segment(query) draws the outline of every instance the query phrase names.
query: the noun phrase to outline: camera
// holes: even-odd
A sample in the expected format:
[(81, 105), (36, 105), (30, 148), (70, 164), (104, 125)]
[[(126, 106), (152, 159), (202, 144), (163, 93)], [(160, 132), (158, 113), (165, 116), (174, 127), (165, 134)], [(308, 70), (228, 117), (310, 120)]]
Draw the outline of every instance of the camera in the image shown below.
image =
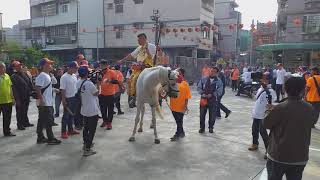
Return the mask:
[(97, 71), (93, 71), (89, 73), (88, 77), (95, 85), (97, 82), (98, 81), (102, 81), (103, 77), (103, 72), (100, 70), (95, 70)]

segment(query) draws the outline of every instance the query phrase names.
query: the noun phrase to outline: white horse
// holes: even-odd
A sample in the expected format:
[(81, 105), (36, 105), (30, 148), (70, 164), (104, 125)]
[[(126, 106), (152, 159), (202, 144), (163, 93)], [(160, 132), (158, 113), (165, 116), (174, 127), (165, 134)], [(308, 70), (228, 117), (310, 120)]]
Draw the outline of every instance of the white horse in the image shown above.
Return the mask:
[(152, 112), (152, 123), (150, 127), (154, 129), (155, 143), (159, 145), (160, 141), (158, 138), (157, 131), (155, 114), (156, 112), (163, 118), (160, 108), (159, 101), (159, 91), (162, 86), (169, 97), (177, 97), (179, 92), (176, 82), (179, 73), (178, 70), (169, 70), (171, 69), (160, 66), (157, 67), (149, 68), (144, 69), (139, 76), (136, 85), (136, 90), (137, 110), (135, 119), (135, 123), (132, 135), (129, 139), (130, 143), (131, 142), (135, 141), (135, 135), (137, 130), (137, 126), (140, 121), (140, 127), (138, 132), (143, 132), (143, 118), (145, 110), (145, 103), (149, 104), (151, 108)]

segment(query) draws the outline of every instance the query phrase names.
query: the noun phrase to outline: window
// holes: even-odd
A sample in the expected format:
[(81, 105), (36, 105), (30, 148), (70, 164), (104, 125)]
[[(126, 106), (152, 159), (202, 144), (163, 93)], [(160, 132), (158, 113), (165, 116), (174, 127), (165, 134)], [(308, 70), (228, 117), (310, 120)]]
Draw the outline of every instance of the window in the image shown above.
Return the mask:
[(116, 4), (115, 7), (115, 13), (123, 13), (123, 4)]
[(32, 39), (32, 29), (26, 29), (26, 40), (28, 40)]
[(319, 33), (320, 31), (320, 14), (312, 14), (314, 15), (310, 15), (304, 16), (303, 21), (303, 32), (308, 33)]
[(107, 5), (107, 9), (113, 9), (113, 3), (108, 3)]
[(42, 16), (52, 16), (56, 15), (57, 11), (57, 7), (55, 3), (49, 3), (51, 4), (47, 4), (43, 5), (41, 11), (42, 9)]
[(124, 2), (124, 0), (114, 0), (114, 4), (123, 4)]
[(114, 28), (116, 31), (116, 39), (120, 39), (124, 37), (123, 36), (124, 26), (122, 25), (120, 26), (114, 26)]
[(133, 24), (133, 27), (137, 29), (143, 29), (144, 27), (144, 23), (138, 22), (137, 22)]
[(69, 4), (64, 4), (60, 5), (60, 13), (68, 13), (69, 9)]
[(143, 0), (133, 0), (135, 4), (143, 4)]

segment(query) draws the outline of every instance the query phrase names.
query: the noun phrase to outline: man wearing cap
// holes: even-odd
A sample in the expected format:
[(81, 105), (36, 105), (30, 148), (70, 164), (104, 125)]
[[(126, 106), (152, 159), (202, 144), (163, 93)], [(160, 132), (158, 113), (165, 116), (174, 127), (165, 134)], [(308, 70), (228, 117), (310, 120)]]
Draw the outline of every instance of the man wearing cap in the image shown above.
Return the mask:
[(107, 129), (107, 130), (111, 130), (112, 128), (112, 123), (114, 111), (115, 95), (115, 86), (118, 86), (119, 82), (117, 78), (117, 76), (115, 72), (109, 68), (108, 61), (104, 60), (103, 59), (100, 63), (101, 71), (102, 69), (103, 76), (101, 84), (101, 93), (99, 97), (100, 105), (103, 121), (102, 125), (99, 127), (103, 127)]
[[(139, 72), (138, 77), (144, 66), (145, 67), (152, 67), (154, 66), (153, 62), (157, 49), (155, 45), (150, 43), (147, 41), (147, 37), (145, 33), (142, 33), (137, 36), (139, 46), (130, 54), (118, 62), (120, 62), (120, 63), (126, 60), (129, 60), (136, 59), (136, 60), (142, 68), (139, 69), (141, 69)], [(131, 106), (133, 106), (135, 103), (135, 85), (133, 91), (131, 94), (134, 94), (131, 102)], [(134, 77), (137, 77), (132, 75), (130, 78), (130, 82), (134, 84), (136, 84), (137, 78)]]
[[(77, 92), (76, 84), (77, 82), (77, 78), (75, 74), (76, 73), (78, 69), (78, 65), (76, 61), (73, 61), (68, 64), (68, 69), (66, 73), (64, 73), (60, 80), (60, 87), (62, 98), (62, 102), (64, 109), (62, 120), (61, 134), (61, 138), (66, 139), (67, 139), (69, 135), (76, 135), (80, 133), (76, 131), (73, 128), (73, 123), (75, 112), (75, 106), (76, 100), (75, 95)], [(68, 127), (68, 131), (67, 133), (67, 129)]]
[(30, 96), (32, 92), (33, 88), (33, 85), (28, 75), (24, 72), (22, 68), (22, 64), (18, 61), (13, 61), (11, 64), (13, 68), (14, 72), (11, 77), (13, 94), (15, 99), (16, 104), (16, 110), (17, 128), (20, 130), (25, 130), (25, 127), (30, 127), (35, 126), (29, 122), (28, 114), (28, 110), (30, 101)]
[[(35, 83), (36, 87), (36, 91), (38, 98), (37, 102), (39, 114), (38, 122), (37, 127), (37, 134), (38, 138), (37, 140), (37, 144), (41, 144), (46, 143), (49, 145), (57, 145), (61, 143), (61, 141), (55, 138), (53, 133), (52, 131), (52, 127), (54, 122), (54, 118), (53, 113), (54, 115), (53, 102), (53, 91), (52, 84), (56, 84), (56, 80), (53, 75), (49, 75), (52, 70), (52, 65), (54, 62), (46, 58), (44, 58), (40, 60), (39, 65), (41, 72), (37, 77)], [(43, 129), (46, 129), (47, 138), (46, 139), (43, 133)]]
[(15, 134), (11, 133), (10, 125), (11, 123), (12, 107), (14, 100), (12, 90), (12, 83), (9, 75), (7, 74), (6, 73), (6, 68), (5, 64), (1, 61), (0, 62), (0, 116), (2, 112), (3, 118), (3, 132), (4, 136), (9, 137), (15, 136)]

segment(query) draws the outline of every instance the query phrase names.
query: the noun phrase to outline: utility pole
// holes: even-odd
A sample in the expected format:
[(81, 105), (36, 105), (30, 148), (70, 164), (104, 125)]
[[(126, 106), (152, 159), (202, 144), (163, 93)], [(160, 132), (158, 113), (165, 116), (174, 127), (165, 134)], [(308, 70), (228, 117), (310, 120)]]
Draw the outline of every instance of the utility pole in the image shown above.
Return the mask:
[(2, 14), (0, 11), (0, 46), (2, 44), (3, 40), (3, 32), (2, 19)]
[(251, 31), (250, 29), (251, 34), (251, 38), (250, 53), (250, 64), (249, 62), (250, 66), (252, 65), (253, 55), (253, 49), (254, 35), (254, 31), (253, 33), (254, 29), (254, 20), (252, 20)]
[[(160, 18), (159, 11), (158, 9), (154, 9), (153, 12), (153, 16), (151, 16), (151, 20), (155, 22), (154, 26), (155, 28), (155, 45), (158, 47), (160, 44), (161, 34), (160, 30), (161, 32), (160, 22)], [(156, 65), (157, 59), (157, 52), (158, 52), (157, 50), (155, 56), (153, 60), (153, 64)]]
[(97, 51), (96, 49), (97, 53), (97, 57), (96, 61), (98, 62), (99, 60), (99, 28), (97, 27), (96, 29), (97, 33), (96, 31), (97, 39)]

